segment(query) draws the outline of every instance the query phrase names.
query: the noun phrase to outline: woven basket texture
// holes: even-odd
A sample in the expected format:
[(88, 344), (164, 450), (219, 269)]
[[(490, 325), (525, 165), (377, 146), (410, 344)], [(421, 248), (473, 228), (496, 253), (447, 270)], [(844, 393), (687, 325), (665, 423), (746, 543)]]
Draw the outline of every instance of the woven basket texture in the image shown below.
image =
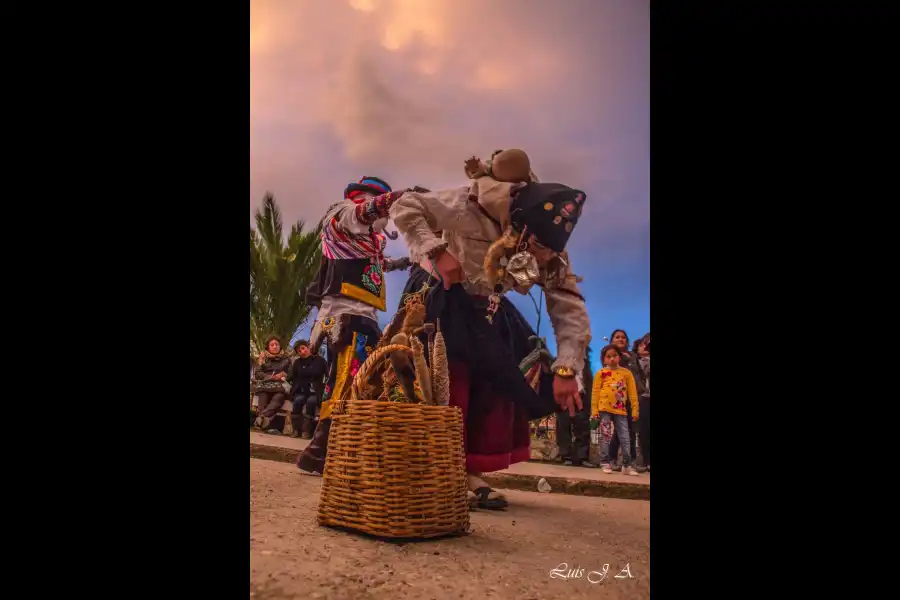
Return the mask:
[[(462, 411), (457, 407), (346, 398), (335, 403), (317, 518), (320, 525), (345, 528), (384, 538), (422, 539), (466, 533), (469, 528), (468, 490), (464, 455)], [(386, 359), (390, 351), (409, 350), (403, 347), (392, 346), (376, 350), (361, 368), (353, 385), (354, 392), (378, 363)]]

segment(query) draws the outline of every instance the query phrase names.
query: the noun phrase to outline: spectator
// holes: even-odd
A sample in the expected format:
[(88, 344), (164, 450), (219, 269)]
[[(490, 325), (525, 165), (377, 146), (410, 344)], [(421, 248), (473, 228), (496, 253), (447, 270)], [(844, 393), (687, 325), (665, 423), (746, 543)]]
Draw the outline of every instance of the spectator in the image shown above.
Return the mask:
[(590, 346), (586, 352), (584, 369), (582, 373), (584, 389), (583, 409), (577, 412), (575, 417), (570, 417), (568, 412), (563, 411), (557, 414), (557, 442), (560, 454), (558, 460), (569, 466), (581, 466), (589, 468), (597, 467), (589, 461), (590, 445), (590, 419), (591, 411), (592, 373), (590, 362)]
[(327, 367), (326, 359), (311, 353), (308, 342), (304, 340), (300, 340), (293, 346), (297, 356), (292, 365), (288, 379), (291, 383), (292, 413), (291, 418), (294, 437), (300, 437), (311, 440), (316, 412), (322, 397), (323, 380)]
[[(628, 441), (630, 436), (631, 423), (636, 420), (640, 413), (640, 408), (635, 380), (630, 370), (620, 366), (621, 352), (618, 346), (608, 345), (602, 351), (603, 368), (595, 375), (592, 393), (592, 413), (598, 421), (601, 434), (601, 465), (604, 473), (612, 473), (611, 464), (611, 439), (619, 438), (622, 447), (623, 463), (623, 475), (638, 475), (637, 471), (630, 466), (632, 458)], [(626, 408), (627, 399), (631, 401), (635, 417), (630, 417)]]
[(267, 430), (271, 433), (281, 433), (276, 429), (269, 429), (272, 422), (281, 408), (286, 398), (285, 382), (290, 366), (290, 357), (282, 351), (280, 341), (276, 336), (271, 336), (266, 343), (267, 350), (261, 352), (258, 361), (258, 365), (254, 375), (255, 380), (253, 390), (259, 399), (257, 415), (255, 425), (261, 429)]
[(645, 391), (640, 396), (640, 406), (639, 433), (638, 440), (645, 468), (650, 471), (651, 444), (650, 409), (650, 333), (647, 333), (638, 343), (636, 353), (638, 357), (639, 368)]
[[(623, 329), (615, 329), (610, 337), (611, 344), (619, 349), (621, 357), (620, 366), (630, 370), (636, 382), (638, 396), (642, 396), (645, 392), (642, 381), (639, 375), (639, 368), (636, 355), (629, 353), (629, 337)], [(620, 445), (619, 437), (614, 437), (611, 442), (610, 451), (613, 463), (612, 470), (621, 472), (622, 466), (617, 461)], [(633, 426), (630, 430), (630, 452), (633, 459), (637, 456), (636, 437), (638, 428)], [(632, 409), (630, 400), (626, 403), (629, 420), (631, 422)], [(639, 465), (634, 465), (638, 472), (645, 472), (645, 468)]]

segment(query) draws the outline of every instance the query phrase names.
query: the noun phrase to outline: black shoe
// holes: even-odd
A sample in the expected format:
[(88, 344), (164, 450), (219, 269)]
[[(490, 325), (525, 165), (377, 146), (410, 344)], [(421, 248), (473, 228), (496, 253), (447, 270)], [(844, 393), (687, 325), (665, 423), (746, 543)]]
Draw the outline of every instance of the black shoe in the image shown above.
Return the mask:
[(598, 468), (598, 465), (596, 465), (590, 462), (585, 460), (586, 461), (581, 461), (580, 466), (581, 466), (585, 468)]
[(324, 470), (327, 451), (328, 438), (332, 420), (329, 418), (320, 421), (313, 434), (312, 440), (300, 456), (297, 463), (298, 467), (305, 472), (322, 474)]
[(566, 466), (574, 466), (576, 465), (575, 461), (568, 459), (567, 459), (562, 463)]
[(291, 437), (294, 438), (300, 438), (303, 430), (303, 418), (298, 415), (291, 415), (291, 426), (292, 430)]
[(308, 417), (304, 417), (303, 422), (301, 428), (301, 432), (300, 437), (307, 440), (312, 439), (313, 433), (317, 426), (315, 422)]
[(612, 470), (615, 472), (621, 472), (622, 470), (622, 465), (620, 464), (616, 464), (612, 465)]

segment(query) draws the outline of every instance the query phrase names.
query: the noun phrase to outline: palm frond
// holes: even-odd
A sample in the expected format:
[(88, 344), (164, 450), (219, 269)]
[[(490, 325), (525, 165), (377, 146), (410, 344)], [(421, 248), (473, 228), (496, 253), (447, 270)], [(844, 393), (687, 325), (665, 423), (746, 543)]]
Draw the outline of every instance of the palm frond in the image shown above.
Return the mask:
[(321, 259), (320, 226), (309, 232), (302, 221), (297, 221), (291, 228), (287, 238), (283, 239), (283, 227), (281, 215), (274, 198), (271, 194), (266, 194), (262, 207), (255, 212), (256, 230), (251, 229), (250, 240), (250, 330), (251, 346), (262, 347), (267, 336), (273, 334), (278, 335), (286, 345), (308, 319), (311, 309), (305, 302), (306, 290), (317, 275)]

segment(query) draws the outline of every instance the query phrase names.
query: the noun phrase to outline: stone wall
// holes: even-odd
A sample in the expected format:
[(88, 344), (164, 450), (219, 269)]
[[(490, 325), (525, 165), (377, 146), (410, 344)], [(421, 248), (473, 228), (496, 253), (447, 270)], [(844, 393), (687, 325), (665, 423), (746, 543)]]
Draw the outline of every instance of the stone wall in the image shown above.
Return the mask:
[[(554, 437), (549, 438), (532, 436), (531, 443), (531, 460), (555, 460), (559, 455), (559, 449)], [(600, 464), (600, 445), (592, 440), (589, 453), (589, 461), (595, 464)], [(637, 456), (634, 460), (635, 464), (643, 464), (639, 444), (637, 444)], [(617, 459), (621, 461), (621, 448)]]

